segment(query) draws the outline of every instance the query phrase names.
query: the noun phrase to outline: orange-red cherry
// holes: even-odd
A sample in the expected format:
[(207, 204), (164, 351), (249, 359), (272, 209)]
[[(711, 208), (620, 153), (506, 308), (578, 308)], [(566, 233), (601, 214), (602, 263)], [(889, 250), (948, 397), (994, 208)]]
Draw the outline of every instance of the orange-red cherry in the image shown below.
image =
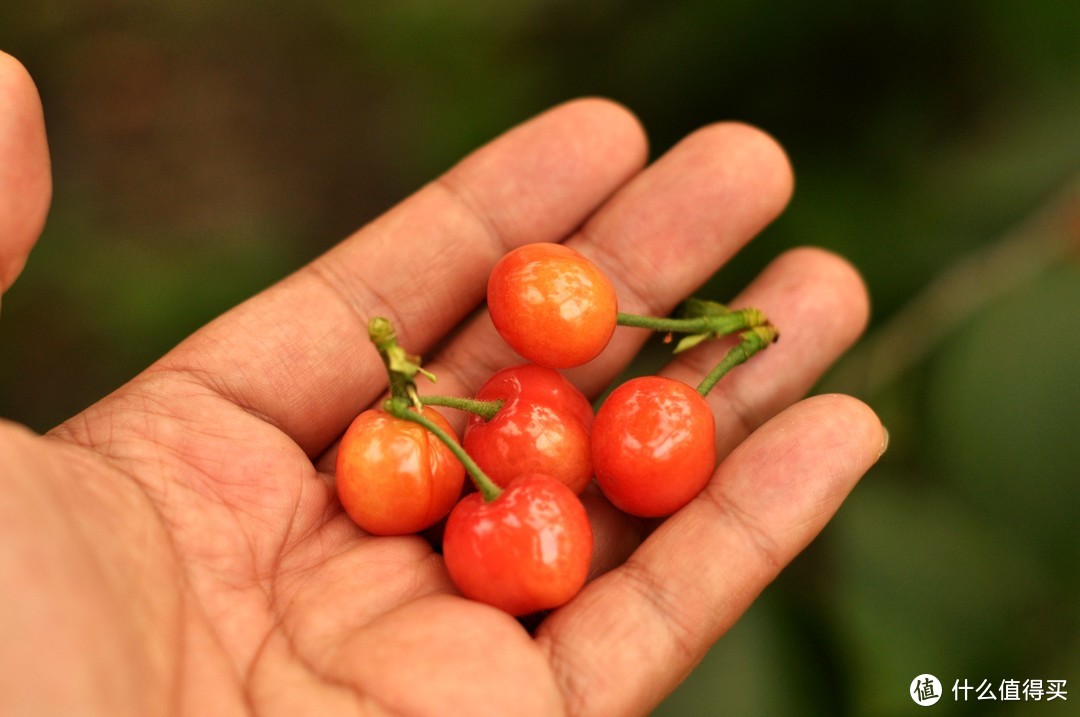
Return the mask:
[(497, 413), (489, 419), (473, 414), (462, 436), (463, 447), (487, 475), (500, 487), (506, 487), (512, 479), (524, 473), (543, 473), (563, 483), (579, 495), (592, 479), (590, 435), (593, 413), (591, 404), (573, 384), (556, 370), (531, 364), (524, 364), (503, 369), (491, 376), (475, 395), (479, 401), (503, 401)]
[[(336, 482), (339, 498), (348, 515), (364, 530), (376, 535), (397, 535), (413, 533), (426, 529), (446, 516), (459, 498), (463, 487), (465, 472), (461, 463), (442, 442), (421, 425), (395, 417), (380, 409), (371, 409), (360, 414), (351, 424), (341, 440), (336, 463)], [(443, 416), (433, 409), (425, 407), (422, 413), (453, 437), (455, 433)]]
[(533, 363), (554, 368), (567, 368), (585, 363), (596, 357), (608, 344), (616, 326), (618, 308), (614, 286), (600, 269), (580, 253), (561, 244), (541, 243), (521, 246), (504, 255), (492, 269), (487, 288), (488, 308), (494, 325), (502, 337), (516, 352)]
[(657, 517), (669, 515), (684, 506), (706, 486), (716, 465), (715, 422), (708, 404), (695, 389), (681, 382), (663, 377), (647, 376), (633, 379), (619, 386), (611, 393), (597, 412), (592, 431), (592, 454), (597, 483), (610, 502), (625, 512), (642, 517)]
[(593, 535), (583, 504), (570, 489), (555, 479), (539, 474), (526, 474), (515, 479), (493, 500), (488, 502), (478, 493), (469, 494), (451, 511), (444, 534), (443, 553), (447, 569), (453, 581), (464, 596), (499, 608), (512, 615), (521, 616), (561, 606), (576, 596), (586, 581), (593, 550)]

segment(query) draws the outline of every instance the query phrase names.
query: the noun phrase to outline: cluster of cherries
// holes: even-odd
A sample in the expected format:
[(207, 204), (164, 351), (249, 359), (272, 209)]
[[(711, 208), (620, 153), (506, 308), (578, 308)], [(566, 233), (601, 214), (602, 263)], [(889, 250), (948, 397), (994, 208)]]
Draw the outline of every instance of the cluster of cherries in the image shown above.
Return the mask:
[[(372, 318), (368, 332), (388, 369), (390, 396), (381, 407), (361, 412), (342, 437), (336, 465), (337, 492), (346, 511), (361, 528), (377, 536), (419, 533), (447, 517), (441, 545), (447, 571), (463, 595), (521, 616), (563, 605), (584, 587), (592, 555), (593, 534), (579, 495), (594, 478), (609, 502), (629, 515), (660, 518), (679, 510), (705, 487), (716, 466), (714, 418), (704, 397), (726, 372), (775, 340), (778, 333), (757, 309), (732, 310), (713, 302), (688, 300), (679, 318), (653, 318), (619, 313), (612, 282), (582, 254), (560, 244), (532, 244), (510, 251), (494, 266), (487, 288), (488, 310), (499, 335), (529, 363), (498, 370), (471, 398), (419, 395), (414, 379), (424, 372), (418, 359), (399, 346), (392, 326), (385, 318)], [(557, 370), (589, 362), (605, 348), (618, 324), (686, 334), (676, 352), (717, 337), (738, 333), (739, 340), (696, 389), (671, 378), (648, 376), (632, 379), (613, 390), (595, 414), (589, 400)], [(446, 419), (431, 406), (450, 407), (472, 413), (460, 441)], [(462, 496), (466, 471), (477, 490)]]

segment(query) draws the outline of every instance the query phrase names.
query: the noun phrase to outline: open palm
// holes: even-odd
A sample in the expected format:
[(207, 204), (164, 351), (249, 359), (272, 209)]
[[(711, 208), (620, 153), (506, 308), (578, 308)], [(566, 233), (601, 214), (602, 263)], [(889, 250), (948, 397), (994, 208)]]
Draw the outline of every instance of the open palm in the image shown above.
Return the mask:
[[(598, 540), (592, 579), (577, 599), (528, 628), (509, 616), (456, 595), (437, 552), (422, 537), (367, 537), (343, 514), (332, 487), (335, 441), (354, 416), (384, 394), (386, 373), (366, 338), (367, 319), (376, 313), (393, 319), (403, 346), (427, 356), (441, 394), (469, 395), (495, 369), (517, 361), (479, 308), (489, 268), (507, 249), (530, 241), (567, 241), (594, 260), (617, 284), (621, 310), (663, 314), (705, 280), (784, 206), (792, 185), (785, 156), (770, 138), (747, 126), (719, 123), (694, 133), (646, 169), (642, 131), (626, 110), (605, 101), (585, 100), (564, 104), (510, 131), (314, 262), (205, 327), (122, 388), (43, 437), (10, 423), (0, 424), (0, 633), (0, 701), (5, 713), (152, 714), (635, 714), (646, 712), (674, 687), (776, 574), (817, 533), (880, 451), (884, 436), (873, 412), (853, 399), (825, 395), (795, 403), (862, 328), (867, 308), (861, 281), (842, 260), (808, 248), (781, 255), (736, 301), (761, 307), (782, 331), (782, 342), (729, 376), (710, 394), (722, 462), (708, 488), (690, 505), (658, 526), (644, 526), (621, 515), (594, 493), (585, 495)], [(48, 191), (44, 134), (32, 86), (11, 58), (0, 56), (0, 147), (0, 191), (17, 201), (0, 202), (0, 278), (9, 286), (38, 230)], [(620, 329), (603, 356), (568, 375), (590, 396), (611, 383), (646, 338), (641, 330)], [(726, 347), (696, 348), (663, 371), (696, 383)]]

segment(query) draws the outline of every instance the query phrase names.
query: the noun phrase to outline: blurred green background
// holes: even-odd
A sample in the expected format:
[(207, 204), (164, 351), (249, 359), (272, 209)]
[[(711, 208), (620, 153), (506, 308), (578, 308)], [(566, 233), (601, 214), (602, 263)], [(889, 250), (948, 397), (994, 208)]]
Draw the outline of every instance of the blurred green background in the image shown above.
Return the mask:
[[(0, 45), (27, 64), (42, 91), (53, 154), (56, 195), (49, 225), (22, 278), (4, 298), (0, 335), (0, 413), (43, 431), (117, 386), (205, 321), (321, 252), (497, 133), (556, 102), (587, 93), (609, 96), (634, 109), (648, 129), (655, 155), (701, 124), (729, 117), (755, 123), (775, 135), (791, 154), (798, 186), (789, 210), (710, 284), (715, 299), (730, 296), (782, 249), (803, 244), (823, 245), (850, 257), (869, 283), (875, 312), (870, 334), (820, 387), (853, 393), (875, 406), (892, 433), (891, 447), (818, 540), (786, 571), (656, 714), (663, 715), (895, 715), (920, 710), (907, 695), (911, 679), (928, 671), (946, 683), (936, 714), (1064, 714), (1080, 700), (1080, 443), (1075, 440), (1080, 409), (1080, 3), (1070, 0), (1023, 3), (1006, 0), (835, 2), (544, 0), (391, 3), (37, 0), (0, 6)], [(973, 685), (1012, 679), (1068, 679), (1069, 702), (954, 702), (950, 686), (966, 679)]]

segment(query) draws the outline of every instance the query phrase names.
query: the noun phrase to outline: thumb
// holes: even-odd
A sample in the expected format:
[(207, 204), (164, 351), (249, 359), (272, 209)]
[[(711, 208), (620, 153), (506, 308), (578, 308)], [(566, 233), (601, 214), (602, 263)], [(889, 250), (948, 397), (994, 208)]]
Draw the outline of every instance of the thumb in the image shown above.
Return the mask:
[(19, 275), (34, 244), (42, 231), (51, 197), (51, 172), (41, 103), (35, 86), (26, 69), (10, 55), (0, 52), (0, 293), (7, 290)]

